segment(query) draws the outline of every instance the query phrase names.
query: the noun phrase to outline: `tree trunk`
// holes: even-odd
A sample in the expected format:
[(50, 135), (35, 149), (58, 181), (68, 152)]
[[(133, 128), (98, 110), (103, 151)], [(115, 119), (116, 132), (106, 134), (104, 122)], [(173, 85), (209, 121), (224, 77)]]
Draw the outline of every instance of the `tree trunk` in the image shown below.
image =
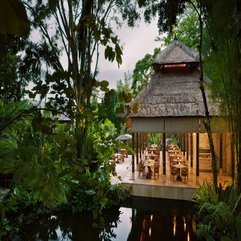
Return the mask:
[(92, 39), (89, 38), (89, 31), (86, 21), (88, 21), (88, 17), (91, 16), (92, 12), (93, 4), (93, 0), (82, 0), (82, 11), (80, 20), (78, 24), (78, 31), (75, 36), (76, 40), (76, 46), (75, 44), (76, 52), (76, 59), (79, 58), (79, 64), (76, 60), (76, 69), (80, 69), (77, 74), (75, 84), (76, 82), (76, 101), (77, 105), (76, 112), (76, 143), (77, 159), (81, 160), (85, 157), (86, 153), (85, 149), (86, 145), (88, 124), (89, 123), (88, 118), (88, 114), (83, 113), (83, 111), (87, 113), (86, 108), (90, 108), (90, 100), (91, 94), (88, 95), (88, 86), (93, 86), (88, 83), (92, 80), (90, 79), (91, 73), (91, 62), (89, 54), (90, 54), (89, 50), (89, 46), (91, 43)]
[(214, 186), (217, 186), (217, 172), (216, 157), (214, 148), (213, 137), (212, 139), (211, 121), (210, 116), (208, 108), (207, 99), (204, 86), (204, 81), (203, 77), (204, 73), (203, 72), (202, 53), (202, 47), (203, 29), (202, 10), (202, 6), (200, 6), (200, 12), (198, 12), (199, 20), (200, 33), (199, 52), (200, 72), (200, 88), (202, 95), (205, 113), (205, 117), (206, 117), (204, 124), (207, 132), (210, 146), (210, 149), (212, 157), (212, 164), (213, 182)]
[[(236, 71), (238, 72), (238, 79), (237, 77), (239, 90), (238, 95), (238, 104), (237, 109), (238, 107), (237, 115), (238, 113), (237, 124), (237, 132), (238, 138), (237, 136), (238, 141), (237, 146), (238, 146), (237, 165), (237, 171), (238, 183), (238, 187), (241, 191), (241, 128), (240, 124), (241, 110), (240, 111), (241, 95), (240, 93), (241, 89), (241, 76), (240, 71)], [(239, 51), (238, 56), (238, 62), (240, 67), (241, 61), (241, 2), (240, 0), (236, 0), (235, 3), (235, 14), (237, 30), (237, 39)]]

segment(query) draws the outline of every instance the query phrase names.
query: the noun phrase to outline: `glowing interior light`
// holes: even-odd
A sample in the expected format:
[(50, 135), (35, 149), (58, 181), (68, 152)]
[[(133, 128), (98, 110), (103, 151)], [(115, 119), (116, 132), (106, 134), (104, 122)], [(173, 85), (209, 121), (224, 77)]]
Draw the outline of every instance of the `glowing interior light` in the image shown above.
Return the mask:
[(176, 232), (176, 216), (174, 216), (173, 221), (173, 236), (175, 236)]
[(153, 219), (153, 215), (150, 216), (150, 221), (154, 220)]
[(186, 221), (184, 216), (183, 219), (184, 225), (183, 223), (184, 227), (184, 231), (186, 231)]
[(188, 65), (186, 64), (166, 64), (165, 63), (164, 68), (172, 68), (181, 67), (185, 67)]
[(190, 233), (188, 231), (187, 236), (187, 241), (190, 241)]
[(149, 228), (149, 237), (151, 237), (151, 232), (152, 232), (151, 228)]

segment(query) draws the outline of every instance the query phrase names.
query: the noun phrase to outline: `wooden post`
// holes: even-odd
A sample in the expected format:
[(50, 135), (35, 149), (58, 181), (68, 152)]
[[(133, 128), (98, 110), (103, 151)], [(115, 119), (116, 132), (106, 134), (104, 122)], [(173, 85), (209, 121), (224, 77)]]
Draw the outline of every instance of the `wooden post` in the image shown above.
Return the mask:
[(140, 142), (139, 146), (140, 156), (140, 160), (142, 157), (142, 133), (140, 133), (139, 136)]
[(138, 136), (139, 136), (137, 131), (136, 136), (136, 163), (138, 166), (139, 160), (139, 149), (138, 147), (139, 143)]
[(187, 161), (189, 158), (189, 134), (187, 132)]
[(133, 149), (132, 158), (132, 172), (134, 175), (135, 167), (135, 157), (133, 156), (135, 156), (134, 152), (135, 144), (134, 145), (135, 140), (134, 142), (135, 135), (136, 134), (132, 133), (132, 151)]
[(193, 165), (193, 133), (191, 133), (190, 148), (190, 166), (192, 169)]
[(162, 162), (163, 166), (163, 182), (166, 182), (166, 134), (167, 133), (163, 132), (162, 139), (162, 156), (163, 164)]
[(196, 177), (197, 183), (198, 185), (199, 171), (199, 133), (196, 133)]
[(185, 158), (186, 148), (186, 134), (184, 133), (182, 133), (183, 143), (183, 154)]

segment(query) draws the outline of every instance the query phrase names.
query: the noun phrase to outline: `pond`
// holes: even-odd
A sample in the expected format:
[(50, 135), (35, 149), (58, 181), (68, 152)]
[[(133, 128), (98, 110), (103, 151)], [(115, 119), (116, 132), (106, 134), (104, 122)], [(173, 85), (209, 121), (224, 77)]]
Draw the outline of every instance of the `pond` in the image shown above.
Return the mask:
[(56, 240), (60, 241), (138, 241), (197, 241), (195, 234), (196, 223), (195, 218), (195, 212), (190, 202), (157, 199), (137, 198), (131, 198), (119, 208), (114, 208), (107, 210), (102, 217), (94, 221), (89, 213), (77, 214), (64, 213), (57, 215), (52, 215), (36, 222), (33, 226), (26, 227), (20, 240), (29, 241), (37, 240), (50, 241)]

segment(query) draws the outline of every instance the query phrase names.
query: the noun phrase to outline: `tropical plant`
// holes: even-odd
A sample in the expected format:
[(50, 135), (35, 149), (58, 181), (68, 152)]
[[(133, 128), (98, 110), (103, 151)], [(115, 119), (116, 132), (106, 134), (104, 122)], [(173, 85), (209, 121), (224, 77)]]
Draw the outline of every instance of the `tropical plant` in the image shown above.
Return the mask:
[(198, 235), (204, 237), (207, 241), (214, 240), (227, 240), (232, 241), (237, 240), (241, 240), (240, 231), (241, 217), (240, 210), (241, 212), (241, 207), (240, 203), (241, 199), (241, 194), (238, 188), (234, 186), (230, 186), (224, 187), (220, 185), (218, 188), (208, 182), (204, 182), (202, 186), (200, 186), (198, 190), (194, 196), (194, 200), (198, 211), (198, 220), (200, 223), (197, 231)]
[(107, 119), (111, 121), (115, 126), (117, 129), (119, 134), (121, 127), (121, 122), (117, 115), (117, 111), (119, 103), (117, 91), (118, 90), (112, 89), (110, 91), (106, 92), (101, 102), (98, 107), (98, 116), (100, 121)]
[(162, 142), (162, 134), (160, 133), (150, 133), (147, 137), (147, 141), (148, 145), (155, 144), (161, 144)]
[(70, 190), (68, 198), (68, 208), (74, 212), (91, 211), (95, 218), (102, 214), (103, 210), (109, 207), (116, 205), (120, 205), (122, 201), (126, 198), (126, 193), (122, 189), (121, 185), (117, 184), (110, 184), (110, 175), (109, 171), (105, 168), (101, 168), (94, 172), (90, 172), (87, 168), (86, 172), (75, 180), (72, 180), (72, 184)]

